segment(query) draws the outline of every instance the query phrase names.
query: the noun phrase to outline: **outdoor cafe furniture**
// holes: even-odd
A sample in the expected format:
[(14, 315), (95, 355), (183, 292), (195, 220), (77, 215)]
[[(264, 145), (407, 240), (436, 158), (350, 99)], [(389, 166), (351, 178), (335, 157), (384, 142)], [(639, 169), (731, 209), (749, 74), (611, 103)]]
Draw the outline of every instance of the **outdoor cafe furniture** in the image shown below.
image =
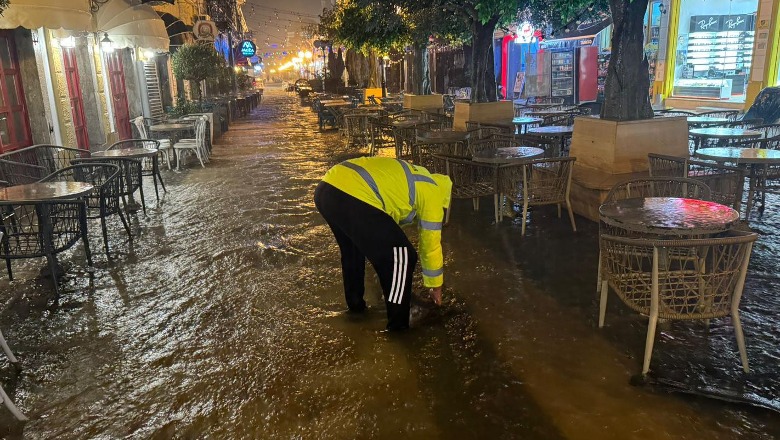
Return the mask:
[(87, 230), (86, 202), (82, 198), (93, 190), (93, 185), (83, 182), (37, 182), (22, 185), (0, 188), (0, 232), (4, 233), (0, 246), (0, 258), (5, 259), (9, 280), (13, 280), (11, 260), (20, 259), (46, 257), (57, 297), (59, 297), (59, 289), (56, 278), (57, 268), (56, 255), (72, 247), (81, 239), (84, 245), (88, 266), (92, 266)]
[(129, 212), (133, 210), (137, 210), (138, 205), (135, 201), (134, 196), (135, 191), (140, 191), (141, 205), (145, 214), (146, 212), (145, 200), (143, 188), (143, 175), (141, 158), (154, 152), (147, 151), (123, 150), (109, 150), (101, 152), (97, 152), (92, 158), (79, 160), (74, 163), (107, 163), (115, 165), (120, 168), (120, 192), (125, 210)]
[(349, 147), (353, 146), (362, 147), (368, 146), (370, 141), (370, 132), (368, 128), (369, 118), (372, 116), (368, 113), (359, 113), (344, 114), (343, 119), (344, 133), (346, 140), (346, 146)]
[(159, 156), (158, 141), (151, 139), (131, 139), (115, 142), (104, 151), (112, 151), (121, 150), (121, 153), (113, 153), (105, 154), (96, 152), (95, 157), (125, 157), (142, 159), (142, 176), (147, 176), (151, 177), (155, 188), (156, 198), (159, 202), (158, 180), (165, 193), (167, 191), (160, 173), (159, 162)]
[[(687, 122), (690, 128), (700, 128), (710, 126), (718, 125), (722, 125), (731, 121), (727, 118), (723, 118), (704, 116), (697, 116), (687, 116)], [(671, 116), (668, 114), (664, 114), (664, 116)]]
[(740, 128), (716, 127), (708, 127), (706, 128), (689, 129), (689, 135), (694, 141), (694, 154), (700, 147), (707, 146), (708, 140), (715, 140), (720, 147), (731, 142), (759, 138), (764, 134), (760, 131)]
[(552, 126), (546, 126), (531, 128), (527, 129), (526, 133), (534, 135), (537, 135), (559, 139), (559, 143), (560, 147), (558, 151), (561, 152), (565, 151), (566, 141), (572, 137), (573, 133), (573, 125), (559, 126), (554, 125)]
[(761, 199), (761, 206), (758, 211), (764, 212), (766, 192), (776, 190), (780, 181), (780, 151), (772, 149), (723, 147), (725, 148), (701, 148), (696, 154), (698, 158), (724, 163), (733, 163), (739, 167), (748, 169), (749, 187), (747, 205), (745, 211), (748, 216), (753, 206), (753, 198), (757, 191)]
[[(600, 236), (600, 246), (603, 257), (602, 263), (604, 276), (600, 288), (599, 327), (604, 325), (608, 293), (610, 287), (628, 307), (641, 314), (649, 317), (641, 375), (646, 375), (649, 371), (658, 320), (702, 320), (730, 316), (734, 327), (743, 370), (749, 372), (747, 353), (738, 309), (742, 295), (752, 247), (758, 236), (752, 232), (730, 231), (716, 237), (692, 239), (668, 239), (664, 237), (645, 238), (605, 235)], [(658, 203), (701, 206), (701, 201), (688, 202), (685, 198)], [(696, 218), (711, 218), (708, 214)]]
[(177, 170), (180, 170), (182, 162), (182, 153), (189, 152), (193, 152), (197, 158), (202, 167), (205, 168), (204, 161), (208, 161), (208, 152), (206, 138), (206, 126), (207, 122), (205, 117), (200, 117), (195, 123), (195, 138), (180, 139), (177, 143), (174, 144), (174, 150), (176, 154), (176, 158)]
[(171, 169), (171, 161), (174, 157), (174, 152), (171, 147), (194, 130), (194, 125), (188, 122), (186, 123), (163, 123), (151, 125), (149, 127), (149, 135), (144, 138), (153, 138), (159, 140), (169, 140), (169, 147), (166, 148), (164, 144), (160, 143), (160, 150), (165, 159), (169, 170)]
[[(459, 157), (435, 153), (431, 155), (433, 165), (431, 171), (449, 176), (452, 182), (452, 199), (472, 199), (472, 206), (475, 211), (479, 209), (479, 197), (494, 195), (494, 204), (496, 200), (497, 167), (493, 164), (479, 163), (464, 157)], [(449, 223), (452, 207), (451, 206), (446, 211), (444, 224)], [(496, 220), (498, 219), (497, 206), (494, 207)]]
[(705, 183), (710, 190), (710, 200), (731, 207), (737, 211), (741, 211), (745, 177), (745, 169), (724, 165), (708, 161), (704, 161), (687, 158), (649, 153), (648, 158), (650, 176), (655, 177), (672, 177), (689, 178)]
[(526, 161), (539, 158), (544, 155), (544, 150), (540, 148), (519, 146), (520, 147), (512, 147), (498, 148), (492, 152), (475, 153), (472, 158), (475, 162), (498, 164), (509, 164), (522, 163)]
[(430, 155), (436, 153), (446, 155), (464, 157), (467, 153), (466, 141), (469, 133), (465, 131), (439, 130), (430, 131), (423, 128), (416, 129), (415, 152), (415, 162), (424, 166), (429, 165), (431, 160)]
[[(164, 138), (160, 139), (154, 139), (158, 142), (157, 148), (162, 156), (169, 170), (171, 170), (171, 157), (173, 152), (172, 149), (172, 140), (169, 138)], [(150, 134), (152, 130), (147, 130), (147, 126), (154, 125), (151, 119), (145, 118), (141, 115), (133, 120), (133, 123), (136, 127), (140, 139), (151, 139)]]
[[(571, 175), (575, 158), (571, 157), (565, 158), (541, 158), (500, 165), (497, 171), (497, 193), (496, 200), (500, 201), (504, 197), (522, 206), (521, 231), (521, 236), (525, 235), (527, 215), (529, 206), (552, 205), (557, 205), (559, 219), (561, 215), (561, 204), (566, 205), (572, 229), (576, 232), (576, 226), (571, 206), (570, 197)], [(502, 210), (497, 208), (499, 221), (502, 219)], [(497, 207), (502, 205), (498, 202)]]
[(132, 236), (129, 225), (120, 208), (120, 182), (121, 174), (119, 166), (112, 164), (95, 162), (90, 160), (59, 170), (43, 179), (42, 182), (82, 182), (93, 185), (94, 189), (83, 197), (86, 201), (87, 207), (86, 215), (88, 219), (100, 219), (106, 255), (109, 255), (108, 233), (106, 223), (106, 217), (114, 214), (118, 215), (131, 242)]
[(368, 124), (370, 139), (370, 150), (369, 154), (372, 156), (378, 155), (382, 148), (395, 148), (396, 144), (395, 145), (394, 129), (391, 123), (386, 118), (378, 117), (369, 117)]
[(40, 144), (0, 154), (0, 179), (8, 182), (12, 185), (17, 185), (36, 182), (57, 170), (70, 166), (73, 159), (91, 156), (88, 150), (44, 144)]

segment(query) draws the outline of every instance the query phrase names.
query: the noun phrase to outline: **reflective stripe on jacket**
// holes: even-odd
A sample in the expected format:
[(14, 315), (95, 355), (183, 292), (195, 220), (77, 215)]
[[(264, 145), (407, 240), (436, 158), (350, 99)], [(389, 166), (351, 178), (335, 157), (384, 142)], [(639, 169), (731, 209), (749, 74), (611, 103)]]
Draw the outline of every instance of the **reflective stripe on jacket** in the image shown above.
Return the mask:
[(441, 244), (441, 233), (445, 202), (449, 197), (450, 188), (446, 188), (446, 195), (434, 180), (427, 169), (394, 158), (365, 157), (345, 161), (331, 168), (324, 177), (323, 181), (356, 198), (387, 213), (400, 225), (408, 224), (418, 217), (419, 235), (419, 254), (421, 263), (424, 283), (426, 287), (437, 287), (443, 285), (443, 258)]

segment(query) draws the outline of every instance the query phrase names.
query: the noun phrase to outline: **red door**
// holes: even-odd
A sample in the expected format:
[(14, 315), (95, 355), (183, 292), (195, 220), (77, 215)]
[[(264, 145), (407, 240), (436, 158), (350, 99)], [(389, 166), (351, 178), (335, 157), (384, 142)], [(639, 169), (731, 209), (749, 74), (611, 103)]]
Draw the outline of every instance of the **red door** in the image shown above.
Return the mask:
[(83, 100), (80, 87), (78, 67), (74, 48), (63, 48), (64, 71), (67, 81), (67, 85), (70, 99), (71, 111), (76, 137), (77, 148), (89, 150), (89, 137), (83, 105)]
[(31, 145), (31, 134), (27, 109), (24, 96), (13, 35), (11, 30), (0, 30), (0, 153)]
[(120, 51), (115, 51), (107, 56), (108, 71), (111, 93), (113, 101), (114, 116), (115, 124), (120, 140), (132, 139), (127, 93), (125, 85), (125, 79), (122, 60)]

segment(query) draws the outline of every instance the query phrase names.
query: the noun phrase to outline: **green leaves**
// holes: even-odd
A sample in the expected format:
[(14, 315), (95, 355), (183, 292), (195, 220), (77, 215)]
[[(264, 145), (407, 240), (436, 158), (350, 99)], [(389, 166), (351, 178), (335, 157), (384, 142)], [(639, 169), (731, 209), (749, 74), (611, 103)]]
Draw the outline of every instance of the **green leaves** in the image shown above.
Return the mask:
[(190, 43), (182, 46), (172, 55), (172, 66), (174, 74), (179, 79), (199, 82), (209, 78), (218, 76), (221, 70), (226, 64), (224, 58), (216, 51), (212, 45), (199, 43)]

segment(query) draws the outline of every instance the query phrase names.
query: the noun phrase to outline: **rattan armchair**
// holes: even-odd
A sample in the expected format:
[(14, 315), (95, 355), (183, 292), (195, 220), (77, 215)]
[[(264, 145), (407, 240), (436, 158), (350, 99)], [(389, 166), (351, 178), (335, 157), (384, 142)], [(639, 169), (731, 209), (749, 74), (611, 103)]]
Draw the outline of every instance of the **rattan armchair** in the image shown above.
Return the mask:
[[(570, 196), (571, 175), (573, 164), (576, 159), (572, 157), (565, 158), (547, 158), (531, 160), (523, 162), (498, 166), (497, 182), (498, 194), (512, 201), (522, 205), (522, 218), (521, 235), (525, 235), (527, 215), (529, 206), (548, 205), (557, 205), (559, 219), (561, 215), (561, 205), (564, 204), (567, 208), (572, 228), (576, 233), (576, 225), (571, 207)], [(501, 219), (501, 211), (499, 208), (499, 222)]]
[[(642, 371), (644, 376), (649, 370), (658, 319), (679, 320), (707, 320), (731, 315), (734, 327), (743, 370), (749, 372), (748, 362), (738, 309), (743, 289), (752, 246), (758, 236), (754, 233), (732, 231), (721, 237), (680, 240), (668, 240), (656, 238), (637, 238), (602, 235), (600, 240), (602, 253), (604, 278), (602, 282), (599, 315), (599, 327), (603, 327), (605, 319), (608, 291), (610, 287), (629, 308), (649, 318)], [(668, 258), (668, 255), (693, 255), (688, 259)]]
[(741, 210), (745, 179), (745, 170), (741, 168), (723, 165), (717, 163), (679, 157), (650, 153), (648, 156), (650, 175), (654, 177), (686, 177), (705, 183), (710, 191), (710, 200), (731, 207), (737, 211)]
[[(483, 196), (496, 195), (497, 173), (497, 167), (493, 164), (475, 162), (467, 158), (436, 154), (432, 154), (432, 171), (448, 175), (453, 182), (451, 198), (456, 199), (472, 199), (472, 204), (475, 211), (479, 209), (479, 198)], [(451, 207), (446, 210), (445, 224), (449, 222)], [(496, 203), (494, 210), (496, 219), (498, 219), (498, 206)]]
[(106, 255), (109, 255), (108, 233), (106, 223), (106, 218), (111, 215), (118, 215), (129, 238), (132, 242), (132, 236), (129, 225), (120, 208), (120, 167), (114, 164), (96, 162), (99, 158), (74, 160), (74, 165), (58, 171), (48, 176), (40, 181), (64, 181), (85, 182), (93, 185), (94, 189), (89, 195), (85, 197), (87, 204), (87, 218), (94, 219), (100, 219)]
[(59, 200), (57, 201), (46, 201), (24, 202), (0, 201), (0, 231), (3, 235), (0, 245), (0, 258), (5, 259), (9, 280), (13, 280), (11, 260), (46, 257), (47, 259), (56, 295), (59, 297), (59, 289), (56, 278), (57, 270), (56, 255), (72, 247), (81, 239), (84, 245), (88, 266), (93, 266), (87, 233), (86, 214), (86, 202), (79, 200)]
[(694, 179), (686, 178), (664, 177), (648, 177), (646, 178), (634, 179), (621, 182), (612, 187), (605, 200), (605, 202), (630, 198), (659, 197), (679, 197), (706, 200), (710, 200), (711, 196), (711, 191), (707, 185)]

